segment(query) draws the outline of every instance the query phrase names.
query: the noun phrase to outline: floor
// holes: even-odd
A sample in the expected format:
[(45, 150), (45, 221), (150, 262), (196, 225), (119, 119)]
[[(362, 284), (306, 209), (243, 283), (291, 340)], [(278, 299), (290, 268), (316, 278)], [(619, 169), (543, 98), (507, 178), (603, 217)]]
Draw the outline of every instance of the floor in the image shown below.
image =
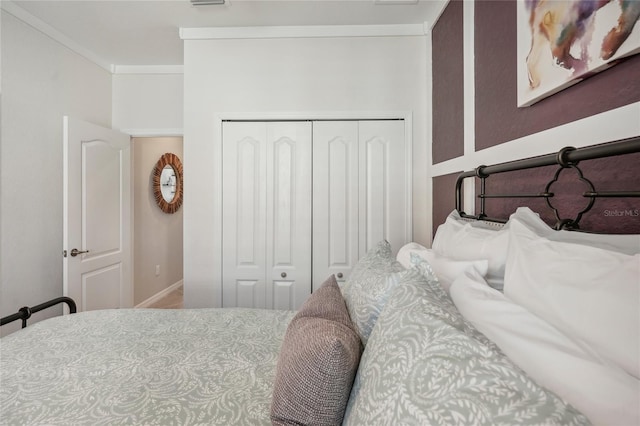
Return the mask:
[(184, 306), (183, 301), (183, 288), (181, 285), (179, 288), (166, 295), (166, 296), (152, 304), (148, 306), (148, 308), (163, 309), (183, 309)]

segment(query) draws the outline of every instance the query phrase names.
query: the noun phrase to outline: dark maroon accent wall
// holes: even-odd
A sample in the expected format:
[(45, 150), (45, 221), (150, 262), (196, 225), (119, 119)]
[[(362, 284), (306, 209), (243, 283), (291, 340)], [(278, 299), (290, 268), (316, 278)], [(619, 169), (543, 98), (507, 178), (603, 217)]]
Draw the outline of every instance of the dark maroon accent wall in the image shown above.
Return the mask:
[[(474, 35), (475, 51), (475, 100), (467, 100), (475, 103), (475, 148), (480, 150), (636, 102), (640, 101), (640, 55), (635, 55), (604, 71), (526, 108), (517, 108), (516, 73), (516, 1), (482, 0), (474, 3), (475, 25)], [(434, 28), (433, 39), (433, 92), (433, 159), (435, 163), (463, 155), (464, 99), (446, 97), (450, 88), (462, 90), (463, 84), (445, 82), (445, 68), (439, 63), (462, 53), (462, 28), (454, 18), (459, 2), (451, 2)], [(640, 233), (640, 201), (636, 199), (598, 199), (591, 212), (585, 215), (581, 223), (583, 229), (614, 233)], [(638, 190), (640, 153), (623, 158), (618, 157), (583, 162), (585, 172), (593, 181), (597, 190)], [(542, 191), (555, 171), (555, 166), (534, 171), (529, 170), (492, 176), (487, 183), (490, 192), (503, 193)], [(454, 190), (457, 173), (433, 178), (433, 232), (455, 206)], [(518, 206), (526, 205), (539, 212), (548, 223), (554, 224), (553, 213), (542, 200), (487, 200), (487, 215), (507, 218)], [(560, 202), (562, 212), (568, 206), (583, 205), (584, 199), (558, 195), (553, 202)], [(566, 146), (577, 144), (581, 136), (578, 132), (575, 137), (561, 142)], [(447, 37), (436, 38), (436, 30), (444, 32), (447, 27), (453, 33)], [(452, 144), (454, 131), (461, 132)], [(463, 72), (463, 63), (461, 58), (458, 67)]]
[(432, 179), (433, 199), (434, 201), (432, 206), (433, 228), (433, 234), (434, 236), (438, 226), (444, 222), (446, 218), (455, 208), (455, 186), (457, 178), (460, 172), (456, 172), (451, 174), (439, 176)]
[[(640, 100), (640, 54), (630, 57), (615, 66), (551, 96), (529, 107), (517, 108), (516, 68), (516, 1), (492, 1), (484, 0), (475, 2), (475, 122), (476, 150), (483, 149), (632, 103)], [(571, 145), (572, 141), (568, 140), (566, 145)], [(439, 48), (434, 43), (434, 51)]]
[(433, 97), (432, 115), (433, 121), (433, 133), (432, 156), (434, 164), (464, 155), (464, 79), (463, 46), (463, 1), (455, 0), (449, 3), (432, 31)]

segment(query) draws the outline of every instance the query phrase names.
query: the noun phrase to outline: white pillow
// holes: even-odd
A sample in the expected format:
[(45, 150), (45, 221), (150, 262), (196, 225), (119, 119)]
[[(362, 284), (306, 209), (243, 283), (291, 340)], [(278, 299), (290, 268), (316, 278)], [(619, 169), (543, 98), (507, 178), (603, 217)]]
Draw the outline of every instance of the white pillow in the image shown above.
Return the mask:
[(508, 225), (495, 224), (479, 221), (468, 221), (461, 218), (455, 209), (447, 218), (444, 224), (438, 227), (432, 246), (433, 250), (439, 254), (457, 260), (488, 260), (487, 282), (494, 288), (502, 289), (503, 285), (505, 267), (508, 248)]
[(406, 268), (412, 268), (411, 255), (414, 254), (425, 260), (431, 267), (443, 289), (448, 293), (451, 285), (465, 270), (472, 267), (477, 269), (482, 276), (486, 276), (488, 269), (488, 260), (456, 260), (440, 255), (434, 251), (416, 243), (408, 243), (399, 250), (396, 259), (399, 262)]
[(554, 327), (521, 306), (507, 299), (505, 295), (487, 286), (483, 278), (476, 271), (470, 270), (452, 284), (450, 295), (461, 314), (481, 332), (499, 346), (503, 352), (539, 384), (549, 389), (578, 409), (595, 424), (610, 425), (631, 425), (640, 423), (640, 381), (614, 365), (609, 365), (586, 351)]
[(412, 267), (411, 262), (410, 256), (412, 252), (419, 252), (428, 249), (420, 244), (414, 242), (410, 242), (400, 248), (396, 256), (396, 260), (406, 268), (408, 269)]
[[(640, 257), (640, 235), (626, 238), (581, 234), (574, 234), (568, 231), (553, 231), (530, 209), (520, 208), (510, 217), (510, 245), (505, 278), (505, 295), (553, 325), (565, 334), (585, 345), (636, 377), (640, 377)], [(635, 237), (637, 244), (635, 254), (624, 253), (633, 247)]]

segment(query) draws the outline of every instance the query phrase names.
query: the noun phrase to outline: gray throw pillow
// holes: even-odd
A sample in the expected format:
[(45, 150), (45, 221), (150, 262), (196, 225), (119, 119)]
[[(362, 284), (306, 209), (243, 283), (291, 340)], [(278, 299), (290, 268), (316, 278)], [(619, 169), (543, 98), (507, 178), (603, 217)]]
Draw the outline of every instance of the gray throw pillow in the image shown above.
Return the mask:
[(271, 420), (273, 425), (334, 425), (341, 424), (362, 351), (362, 344), (351, 321), (335, 277), (331, 276), (323, 285), (310, 296), (288, 326), (278, 359), (271, 410)]
[(349, 314), (364, 345), (366, 345), (367, 341), (384, 306), (387, 301), (392, 290), (397, 284), (397, 280), (393, 280), (393, 273), (402, 271), (406, 269), (394, 258), (389, 242), (383, 240), (371, 249), (358, 261), (349, 278), (344, 284), (343, 293)]
[(375, 425), (587, 425), (590, 421), (555, 395), (538, 385), (508, 359), (497, 346), (465, 320), (437, 280), (428, 278), (416, 269), (412, 268), (397, 274), (399, 283), (394, 289), (377, 322), (361, 361), (344, 418), (344, 426)]

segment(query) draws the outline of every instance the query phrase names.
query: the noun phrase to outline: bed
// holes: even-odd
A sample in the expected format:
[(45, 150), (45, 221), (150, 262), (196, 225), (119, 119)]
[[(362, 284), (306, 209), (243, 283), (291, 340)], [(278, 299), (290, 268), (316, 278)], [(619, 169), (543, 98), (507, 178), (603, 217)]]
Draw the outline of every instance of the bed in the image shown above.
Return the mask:
[[(39, 322), (0, 339), (0, 424), (135, 424), (156, 425), (179, 424), (310, 424), (383, 425), (516, 424), (640, 424), (639, 340), (640, 332), (640, 235), (596, 235), (553, 229), (528, 208), (520, 208), (504, 223), (497, 223), (484, 215), (484, 200), (490, 198), (481, 183), (479, 215), (466, 215), (461, 209), (460, 182), (469, 177), (478, 179), (524, 166), (519, 163), (477, 169), (459, 177), (456, 200), (459, 204), (438, 229), (431, 249), (411, 242), (395, 253), (386, 241), (380, 241), (358, 263), (342, 287), (330, 276), (297, 312), (248, 309), (110, 310), (76, 313)], [(570, 150), (524, 163), (527, 168), (555, 161), (561, 169), (576, 168), (579, 160), (640, 152), (640, 137), (600, 147)], [(580, 217), (565, 218), (556, 210), (557, 228), (579, 228)], [(588, 197), (639, 197), (639, 191), (593, 192)], [(548, 187), (538, 195), (547, 200), (553, 197)]]

